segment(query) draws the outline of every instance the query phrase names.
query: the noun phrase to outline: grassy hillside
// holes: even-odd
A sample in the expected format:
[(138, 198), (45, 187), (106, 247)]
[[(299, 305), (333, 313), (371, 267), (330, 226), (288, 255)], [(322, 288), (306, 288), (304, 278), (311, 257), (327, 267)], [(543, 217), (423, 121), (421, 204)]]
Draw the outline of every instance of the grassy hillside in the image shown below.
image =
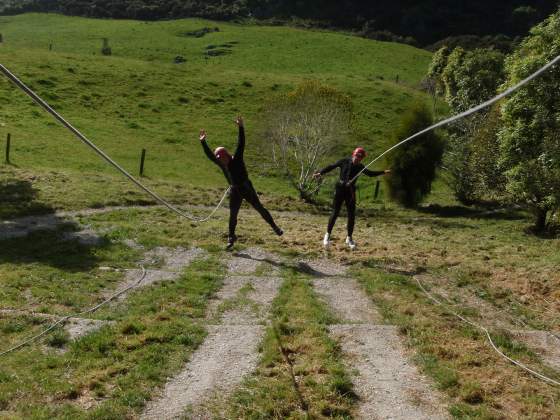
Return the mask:
[[(357, 142), (373, 149), (379, 149), (386, 141), (394, 123), (410, 101), (423, 95), (413, 88), (418, 84), (430, 60), (430, 53), (403, 45), (375, 42), (334, 33), (304, 31), (281, 27), (241, 26), (193, 19), (152, 23), (71, 18), (56, 15), (31, 14), (12, 17), (0, 17), (0, 31), (5, 38), (0, 50), (0, 61), (18, 75), (82, 131), (131, 171), (136, 172), (141, 148), (148, 148), (147, 174), (151, 179), (184, 183), (188, 186), (222, 187), (221, 175), (203, 158), (197, 138), (198, 128), (207, 127), (211, 145), (225, 144), (231, 146), (236, 139), (232, 119), (238, 112), (246, 115), (250, 154), (254, 156), (263, 152), (255, 148), (262, 104), (277, 92), (291, 89), (304, 79), (319, 79), (353, 96), (356, 111), (355, 138), (341, 139), (342, 150), (350, 150)], [(115, 173), (6, 81), (2, 79), (0, 83), (0, 140), (10, 131), (13, 139), (12, 161), (21, 169), (43, 172), (79, 173), (89, 179), (94, 173), (98, 179)], [(258, 187), (284, 194), (289, 193), (284, 182), (262, 178), (255, 181)], [(219, 27), (219, 31), (196, 37), (186, 34), (206, 27)], [(101, 55), (102, 38), (108, 38), (113, 54), (109, 58)], [(86, 194), (106, 194), (102, 189), (97, 192), (89, 181), (82, 186)], [(208, 56), (207, 51), (223, 51), (224, 56)], [(175, 56), (185, 57), (186, 63), (174, 64)], [(398, 73), (400, 84), (394, 82)]]

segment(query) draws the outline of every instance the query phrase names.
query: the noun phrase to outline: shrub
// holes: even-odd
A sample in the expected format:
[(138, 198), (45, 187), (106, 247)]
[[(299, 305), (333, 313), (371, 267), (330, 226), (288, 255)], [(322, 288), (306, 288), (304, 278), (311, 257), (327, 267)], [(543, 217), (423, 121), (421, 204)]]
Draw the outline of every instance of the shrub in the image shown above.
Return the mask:
[(302, 199), (312, 202), (314, 195), (319, 191), (319, 185), (313, 181), (312, 176), (324, 158), (330, 154), (340, 139), (345, 137), (348, 133), (352, 116), (352, 106), (350, 98), (333, 88), (325, 86), (315, 81), (303, 82), (295, 91), (279, 95), (266, 106), (266, 128), (264, 146), (269, 150), (276, 167), (281, 169)]
[[(430, 132), (407, 143), (393, 151), (390, 157), (391, 176), (386, 178), (391, 198), (406, 207), (416, 207), (430, 191), (443, 155), (444, 144), (438, 133)], [(427, 106), (422, 103), (416, 103), (404, 116), (400, 126), (395, 133), (395, 143), (399, 142), (419, 131), (423, 130), (433, 123), (431, 114)]]

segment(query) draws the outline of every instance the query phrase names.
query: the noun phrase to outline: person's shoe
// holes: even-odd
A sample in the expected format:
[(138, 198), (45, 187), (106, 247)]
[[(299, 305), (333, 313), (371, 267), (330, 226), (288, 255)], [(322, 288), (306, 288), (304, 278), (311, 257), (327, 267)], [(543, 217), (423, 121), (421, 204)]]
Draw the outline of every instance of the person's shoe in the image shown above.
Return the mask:
[(232, 249), (234, 245), (237, 240), (237, 237), (234, 235), (228, 237), (228, 241), (226, 246), (226, 250), (230, 250)]
[(346, 239), (346, 244), (349, 246), (350, 250), (354, 250), (356, 249), (356, 245), (352, 238), (349, 235)]
[(328, 233), (326, 233), (323, 240), (323, 244), (324, 248), (328, 248), (330, 245), (330, 234)]
[(283, 230), (277, 226), (276, 226), (273, 228), (275, 233), (277, 234), (275, 235), (282, 236), (284, 234)]

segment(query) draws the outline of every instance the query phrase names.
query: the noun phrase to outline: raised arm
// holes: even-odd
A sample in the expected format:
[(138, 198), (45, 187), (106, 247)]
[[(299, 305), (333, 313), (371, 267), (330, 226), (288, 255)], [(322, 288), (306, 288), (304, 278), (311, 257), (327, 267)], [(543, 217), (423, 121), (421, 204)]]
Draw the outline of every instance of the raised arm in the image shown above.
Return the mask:
[(236, 120), (236, 124), (238, 125), (239, 129), (238, 140), (238, 144), (234, 155), (236, 159), (243, 159), (244, 152), (245, 148), (245, 139), (244, 124), (243, 120), (241, 116), (239, 116)]
[(206, 130), (202, 130), (201, 129), (199, 138), (204, 151), (209, 160), (210, 160), (219, 166), (219, 162), (210, 148), (207, 143), (207, 135), (205, 131)]

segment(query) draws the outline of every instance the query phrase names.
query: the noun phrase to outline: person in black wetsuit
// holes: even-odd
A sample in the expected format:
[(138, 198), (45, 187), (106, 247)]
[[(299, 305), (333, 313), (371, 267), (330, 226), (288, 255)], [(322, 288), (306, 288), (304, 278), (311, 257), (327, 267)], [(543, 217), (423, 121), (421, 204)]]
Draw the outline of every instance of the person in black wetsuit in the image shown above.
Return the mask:
[(207, 135), (204, 129), (200, 131), (200, 140), (205, 153), (210, 160), (219, 166), (231, 187), (230, 196), (230, 208), (229, 231), (227, 249), (231, 249), (237, 239), (235, 232), (237, 221), (237, 217), (241, 206), (244, 199), (252, 205), (272, 228), (278, 236), (283, 235), (283, 231), (277, 226), (268, 210), (262, 205), (258, 196), (249, 178), (244, 160), (245, 136), (243, 118), (237, 117), (236, 122), (239, 128), (238, 144), (235, 152), (233, 156), (223, 147), (217, 147), (213, 153), (206, 142)]
[[(355, 222), (356, 200), (356, 180), (350, 182), (365, 166), (360, 162), (366, 157), (366, 152), (363, 148), (359, 147), (353, 151), (352, 157), (344, 158), (333, 164), (314, 174), (314, 178), (319, 178), (325, 174), (337, 168), (340, 168), (340, 176), (335, 188), (335, 192), (333, 204), (333, 210), (328, 223), (328, 227), (322, 244), (327, 248), (330, 244), (330, 237), (343, 203), (345, 202), (348, 215), (347, 234), (346, 243), (352, 251), (357, 247), (352, 238)], [(374, 177), (390, 173), (390, 170), (380, 171), (371, 171), (366, 169), (363, 174), (370, 177)]]

